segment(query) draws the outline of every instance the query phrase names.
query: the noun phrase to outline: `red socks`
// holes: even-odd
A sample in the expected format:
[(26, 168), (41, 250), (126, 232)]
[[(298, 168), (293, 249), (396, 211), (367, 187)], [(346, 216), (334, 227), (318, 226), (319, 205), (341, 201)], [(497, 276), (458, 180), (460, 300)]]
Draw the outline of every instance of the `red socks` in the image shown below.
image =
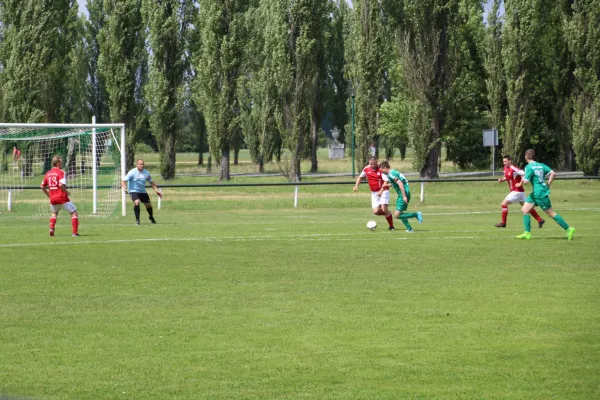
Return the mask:
[(508, 207), (502, 207), (502, 223), (505, 224), (506, 224), (508, 212)]
[(534, 217), (539, 223), (541, 220), (541, 218), (535, 209), (532, 208), (530, 212), (531, 216)]
[(78, 218), (77, 216), (73, 216), (72, 219), (71, 224), (72, 222), (72, 233), (74, 234), (78, 234), (78, 224), (79, 226)]
[(385, 215), (385, 217), (389, 225), (389, 227), (393, 228), (394, 227), (393, 222), (393, 217), (391, 213), (387, 215)]
[(56, 221), (56, 217), (51, 217), (50, 220), (50, 228), (52, 231), (55, 227)]

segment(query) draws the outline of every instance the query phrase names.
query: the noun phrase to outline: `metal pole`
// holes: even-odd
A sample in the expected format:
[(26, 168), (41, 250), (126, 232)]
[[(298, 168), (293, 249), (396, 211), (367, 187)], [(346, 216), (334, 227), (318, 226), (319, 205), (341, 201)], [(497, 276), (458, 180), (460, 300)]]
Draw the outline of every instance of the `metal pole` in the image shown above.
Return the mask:
[(424, 182), (421, 182), (420, 200), (420, 203), (423, 203), (424, 201)]
[[(126, 169), (126, 138), (125, 127), (124, 124), (121, 128), (121, 139), (120, 137), (121, 143), (121, 181), (125, 178), (127, 172)], [(126, 216), (126, 195), (124, 191), (120, 190), (121, 194), (122, 212), (122, 216)], [(121, 182), (118, 183), (121, 185)]]
[[(93, 214), (95, 215), (97, 212), (97, 141), (96, 130), (94, 127), (92, 130), (92, 173), (93, 195)], [(94, 115), (92, 118), (92, 124), (96, 125), (96, 118)]]
[(353, 93), (352, 98), (352, 113), (351, 132), (352, 148), (351, 152), (352, 160), (352, 176), (354, 179), (355, 175), (355, 139), (354, 135), (355, 115), (355, 96)]

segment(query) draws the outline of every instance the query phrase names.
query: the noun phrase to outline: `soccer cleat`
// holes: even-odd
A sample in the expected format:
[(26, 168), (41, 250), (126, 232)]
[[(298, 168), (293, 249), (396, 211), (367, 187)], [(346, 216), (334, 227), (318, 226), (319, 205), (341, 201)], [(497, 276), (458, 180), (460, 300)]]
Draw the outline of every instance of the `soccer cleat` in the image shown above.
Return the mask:
[(55, 232), (54, 234), (54, 229), (50, 229), (49, 231), (49, 235), (52, 236), (54, 236)]
[(495, 224), (495, 227), (501, 228), (505, 228), (506, 226), (506, 224), (501, 222), (497, 224)]
[(81, 236), (77, 233), (74, 233), (73, 232), (72, 237), (78, 237)]
[(420, 223), (418, 224), (422, 224), (423, 221), (422, 212), (418, 211), (420, 212), (417, 212), (417, 217), (416, 217), (418, 222)]
[(150, 220), (152, 224), (156, 224), (156, 222), (154, 218), (153, 217), (149, 217), (149, 221)]
[(538, 221), (538, 228), (542, 228), (545, 222), (545, 220), (544, 219), (540, 219), (542, 220)]
[(136, 220), (136, 225), (140, 226), (138, 225), (140, 225), (140, 220)]
[(409, 233), (414, 233), (414, 230), (412, 229), (407, 229), (406, 232)]
[(531, 238), (531, 233), (529, 232), (524, 232), (523, 234), (516, 236), (516, 238), (528, 240)]
[(570, 226), (567, 230), (567, 238), (568, 240), (572, 240), (573, 235), (575, 231), (575, 228), (571, 227)]

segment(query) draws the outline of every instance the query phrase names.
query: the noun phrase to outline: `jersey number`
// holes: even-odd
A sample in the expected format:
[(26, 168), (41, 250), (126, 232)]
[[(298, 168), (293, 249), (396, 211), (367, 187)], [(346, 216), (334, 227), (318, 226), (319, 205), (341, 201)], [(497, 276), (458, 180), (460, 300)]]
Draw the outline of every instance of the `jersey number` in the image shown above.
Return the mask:
[(52, 176), (48, 178), (48, 185), (51, 187), (57, 187), (58, 185), (57, 178), (56, 176)]
[(538, 179), (539, 183), (543, 184), (544, 182), (544, 172), (545, 171), (537, 169), (539, 170), (535, 170), (535, 173)]

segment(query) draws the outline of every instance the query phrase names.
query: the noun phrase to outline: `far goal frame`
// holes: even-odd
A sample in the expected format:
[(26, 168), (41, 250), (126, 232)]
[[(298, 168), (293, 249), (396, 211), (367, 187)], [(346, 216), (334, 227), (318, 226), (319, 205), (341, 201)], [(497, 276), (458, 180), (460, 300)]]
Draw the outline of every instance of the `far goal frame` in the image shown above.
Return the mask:
[[(70, 123), (66, 124), (56, 123), (0, 123), (0, 128), (59, 128), (82, 129), (92, 129), (92, 151), (93, 159), (96, 159), (96, 133), (95, 128), (108, 128), (119, 129), (120, 133), (120, 155), (121, 181), (125, 178), (126, 172), (126, 131), (124, 123), (103, 123), (97, 124), (94, 117), (92, 123)], [(97, 172), (96, 163), (92, 163), (93, 199), (93, 214), (97, 213)], [(121, 189), (121, 215), (126, 216), (126, 193)]]

